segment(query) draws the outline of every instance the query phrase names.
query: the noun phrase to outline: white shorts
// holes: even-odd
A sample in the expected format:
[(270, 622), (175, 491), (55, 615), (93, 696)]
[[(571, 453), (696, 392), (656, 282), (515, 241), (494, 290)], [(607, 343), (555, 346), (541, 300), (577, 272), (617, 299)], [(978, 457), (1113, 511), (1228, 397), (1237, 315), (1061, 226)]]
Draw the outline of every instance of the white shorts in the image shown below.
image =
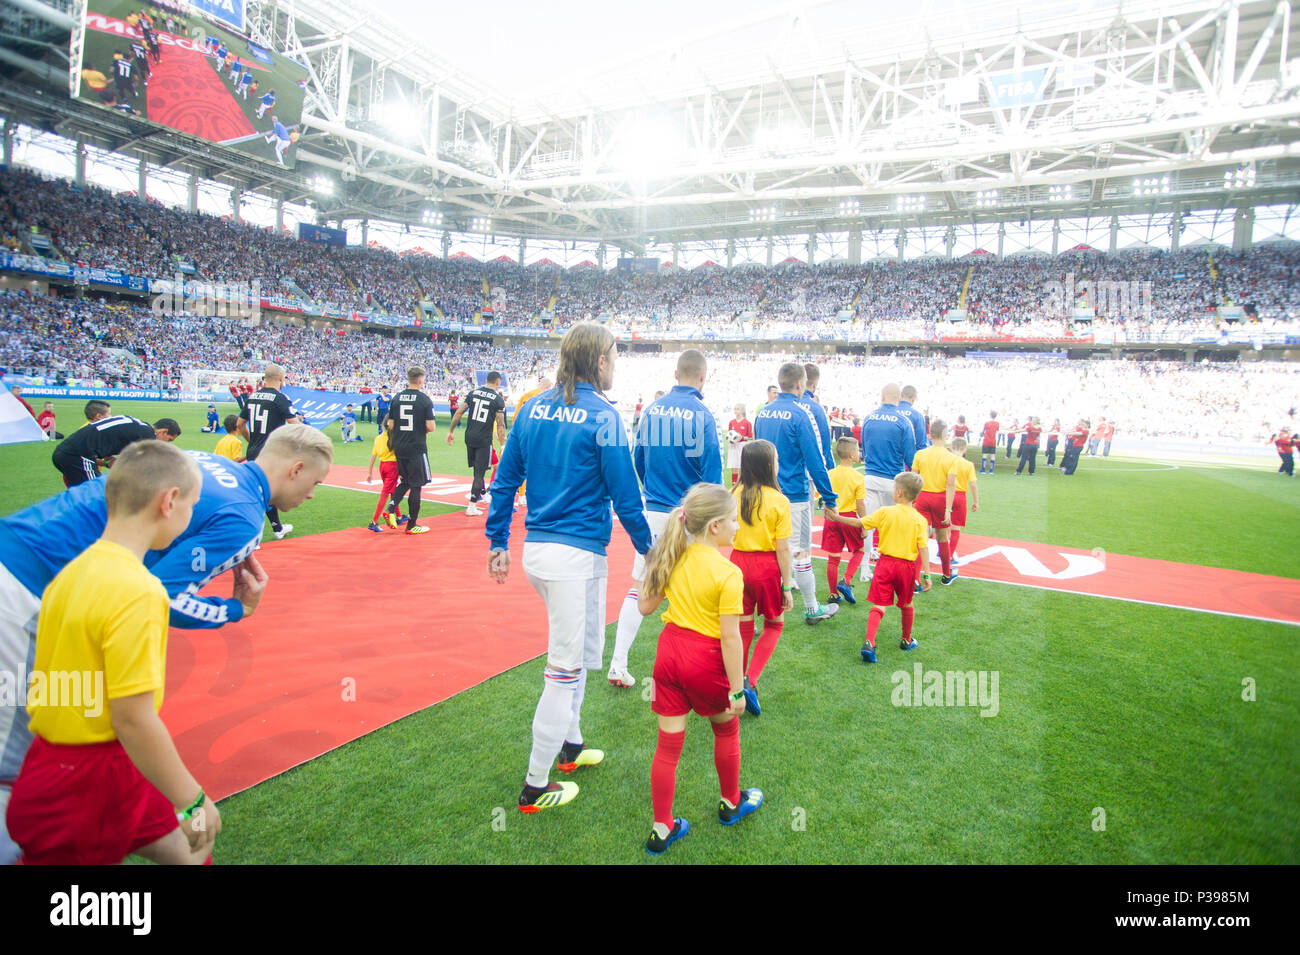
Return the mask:
[[(813, 501), (804, 502), (791, 502), (790, 506), (792, 530), (791, 541), (791, 549), (792, 553), (812, 552), (812, 529)], [(815, 489), (810, 489), (810, 494), (816, 494)]]
[[(651, 531), (652, 543), (658, 539), (670, 516), (670, 512), (650, 511), (645, 511), (645, 517)], [(632, 573), (633, 580), (638, 581), (644, 580), (645, 572), (645, 557), (637, 553), (635, 558)]]
[(526, 542), (523, 551), (523, 563), (526, 576), (546, 605), (549, 627), (547, 665), (561, 670), (598, 669), (602, 667), (605, 632), (607, 558), (563, 543)]
[(865, 500), (866, 510), (869, 515), (879, 508), (889, 506), (894, 503), (893, 499), (894, 479), (867, 474), (865, 478)]
[(742, 442), (734, 444), (728, 443), (727, 458), (726, 467), (730, 469), (738, 469), (741, 465), (741, 457), (744, 449), (749, 442)]

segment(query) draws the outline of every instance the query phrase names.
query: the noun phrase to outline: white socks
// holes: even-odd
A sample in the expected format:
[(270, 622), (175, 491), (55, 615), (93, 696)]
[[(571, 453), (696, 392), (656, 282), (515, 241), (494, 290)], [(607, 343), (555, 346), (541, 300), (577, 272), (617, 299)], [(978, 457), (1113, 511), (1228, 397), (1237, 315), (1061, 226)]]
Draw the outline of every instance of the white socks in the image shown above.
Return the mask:
[(584, 667), (579, 672), (573, 694), (571, 723), (570, 723), (563, 742), (581, 744), (583, 740), (580, 725), (581, 708), (585, 694), (587, 678), (587, 671)]
[(795, 582), (803, 601), (805, 613), (816, 613), (820, 608), (817, 598), (815, 578), (812, 571), (812, 563), (811, 556), (793, 560), (793, 567)]
[(615, 643), (610, 666), (611, 671), (623, 671), (627, 669), (628, 655), (636, 637), (643, 618), (638, 608), (638, 589), (632, 589), (628, 594), (619, 613)]
[(576, 705), (582, 699), (577, 693), (580, 683), (585, 684), (585, 671), (570, 673), (547, 666), (544, 672), (544, 688), (535, 713), (533, 724), (533, 742), (526, 781), (529, 786), (541, 788), (548, 786), (550, 769), (554, 764), (570, 727), (577, 724)]

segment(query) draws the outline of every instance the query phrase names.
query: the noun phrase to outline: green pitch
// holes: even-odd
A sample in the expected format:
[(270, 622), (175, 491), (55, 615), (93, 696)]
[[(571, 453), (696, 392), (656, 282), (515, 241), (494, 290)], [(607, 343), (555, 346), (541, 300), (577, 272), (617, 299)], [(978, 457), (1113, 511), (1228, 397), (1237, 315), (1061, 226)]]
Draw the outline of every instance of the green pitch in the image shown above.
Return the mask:
[[(1300, 629), (1288, 626), (961, 579), (917, 599), (915, 653), (899, 652), (897, 611), (882, 624), (875, 667), (858, 659), (866, 617), (865, 601), (812, 628), (790, 615), (781, 644), (760, 683), (763, 717), (742, 717), (742, 785), (764, 788), (768, 802), (734, 830), (718, 826), (711, 735), (703, 720), (692, 720), (679, 772), (675, 813), (692, 821), (692, 833), (656, 860), (642, 849), (650, 825), (649, 772), (657, 726), (640, 689), (617, 691), (590, 673), (582, 721), (588, 743), (606, 749), (606, 764), (578, 772), (579, 798), (563, 809), (526, 818), (513, 809), (526, 765), (542, 667), (537, 659), (224, 801), (217, 862), (550, 863), (977, 862), (1016, 863), (1300, 863)], [(997, 475), (980, 477), (982, 509), (970, 520), (969, 532), (1300, 578), (1300, 559), (1289, 535), (1300, 513), (1300, 483), (1276, 475), (1263, 451), (1257, 463), (1169, 468), (1157, 461), (1085, 458), (1072, 479), (1044, 467), (1034, 478), (1012, 476), (1001, 457)], [(996, 707), (895, 707), (896, 686), (918, 664), (926, 671), (980, 671), (998, 678)], [(0, 447), (0, 514), (62, 489), (45, 444)], [(289, 515), (296, 536), (366, 524), (370, 495), (321, 487), (315, 499)], [(217, 438), (199, 433), (205, 406), (122, 402), (114, 409), (147, 418), (177, 416), (186, 430), (178, 445), (209, 450)], [(631, 655), (630, 670), (639, 680), (651, 675), (658, 621), (647, 619)], [(447, 449), (441, 429), (429, 445), (433, 471), (464, 474), (461, 445)], [(362, 424), (363, 443), (335, 446), (338, 463), (368, 464), (373, 425)], [(55, 404), (64, 431), (80, 418), (80, 402)], [(465, 567), (465, 554), (440, 555), (434, 538), (434, 560), (447, 567)], [(825, 597), (824, 562), (813, 565)], [(358, 580), (384, 568), (358, 568)], [(1249, 679), (1255, 700), (1242, 699)]]

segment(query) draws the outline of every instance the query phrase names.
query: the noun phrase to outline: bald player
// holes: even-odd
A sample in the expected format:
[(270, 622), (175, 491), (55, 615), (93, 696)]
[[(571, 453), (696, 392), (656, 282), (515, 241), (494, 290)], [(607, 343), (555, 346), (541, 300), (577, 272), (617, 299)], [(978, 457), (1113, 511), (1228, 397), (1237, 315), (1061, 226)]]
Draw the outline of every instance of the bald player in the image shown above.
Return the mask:
[[(901, 472), (909, 470), (916, 452), (915, 433), (907, 416), (898, 408), (903, 395), (897, 382), (884, 385), (881, 397), (882, 405), (864, 417), (862, 428), (862, 446), (865, 475), (866, 510), (869, 514), (893, 504), (894, 477)], [(878, 551), (874, 531), (869, 558), (873, 567)]]
[(940, 582), (949, 586), (958, 574), (951, 567), (951, 555), (949, 543), (949, 530), (951, 526), (960, 460), (946, 446), (947, 424), (939, 419), (933, 419), (930, 428), (931, 444), (914, 455), (911, 469), (920, 474), (923, 480), (922, 489), (914, 504), (915, 509), (924, 516), (937, 540), (943, 575)]
[[(687, 491), (698, 482), (721, 484), (722, 467), (716, 422), (701, 396), (707, 373), (707, 361), (702, 351), (689, 349), (680, 354), (675, 372), (676, 386), (644, 409), (639, 425), (633, 463), (644, 489), (646, 519), (655, 540), (662, 532), (671, 511), (681, 503)], [(633, 563), (633, 584), (620, 611), (615, 643), (607, 678), (612, 686), (630, 688), (636, 684), (627, 668), (629, 653), (643, 619), (637, 602), (645, 574), (645, 561), (639, 554)]]
[[(246, 461), (255, 461), (272, 433), (284, 425), (299, 422), (300, 418), (293, 413), (289, 400), (278, 390), (284, 386), (285, 372), (281, 366), (273, 363), (265, 366), (262, 386), (247, 397), (244, 407), (238, 418), (239, 435), (247, 440)], [(293, 525), (281, 523), (277, 508), (273, 505), (266, 510), (275, 539), (282, 539), (293, 530)]]

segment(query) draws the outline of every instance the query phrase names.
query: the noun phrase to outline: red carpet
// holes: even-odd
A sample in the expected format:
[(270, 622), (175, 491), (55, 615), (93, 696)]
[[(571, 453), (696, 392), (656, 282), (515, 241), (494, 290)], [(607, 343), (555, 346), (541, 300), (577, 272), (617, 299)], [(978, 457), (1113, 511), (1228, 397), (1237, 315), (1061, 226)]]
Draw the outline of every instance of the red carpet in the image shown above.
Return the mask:
[[(253, 618), (212, 631), (172, 630), (169, 637), (167, 699), (161, 714), (189, 768), (215, 798), (228, 796), (481, 682), (545, 652), (547, 639), (543, 606), (521, 570), (519, 545), (508, 583), (501, 587), (487, 578), (482, 519), (450, 514), (424, 520), (432, 532), (415, 538), (393, 530), (380, 535), (358, 528), (267, 544), (257, 555), (272, 578), (265, 598)], [(609, 621), (614, 620), (629, 585), (633, 550), (617, 528), (610, 552)], [(206, 592), (229, 594), (230, 578), (227, 574)], [(413, 571), (403, 576), (391, 572), (404, 559)], [(521, 545), (524, 530), (518, 521), (513, 539)]]
[(151, 63), (152, 73), (148, 83), (147, 114), (149, 119), (214, 142), (220, 142), (253, 134), (257, 131), (235, 98), (232, 85), (215, 69), (215, 60), (196, 51), (176, 46), (163, 48), (161, 63)]
[[(423, 487), (421, 497), (423, 501), (432, 501), (464, 507), (468, 502), (466, 495), (471, 490), (471, 475), (434, 474), (428, 486)], [(382, 487), (377, 466), (374, 472), (373, 483), (366, 484), (367, 468), (362, 466), (334, 464), (323, 483), (327, 486), (343, 489), (378, 494)]]
[[(216, 798), (224, 798), (546, 652), (544, 609), (521, 569), (522, 514), (515, 523), (512, 573), (505, 587), (487, 578), (483, 519), (456, 513), (423, 520), (433, 530), (420, 537), (353, 529), (267, 544), (258, 555), (273, 580), (256, 616), (215, 631), (170, 631), (167, 698), (162, 715), (189, 767)], [(1300, 625), (1300, 580), (963, 535), (961, 576)], [(616, 525), (610, 549), (607, 621), (615, 620), (630, 581), (632, 547)], [(229, 593), (227, 574), (209, 592)], [(396, 576), (391, 569), (405, 562), (412, 572)]]
[[(1300, 580), (1165, 561), (984, 537), (963, 533), (960, 540), (960, 576), (1199, 611), (1300, 625)], [(931, 543), (931, 568), (939, 569), (936, 545)]]

